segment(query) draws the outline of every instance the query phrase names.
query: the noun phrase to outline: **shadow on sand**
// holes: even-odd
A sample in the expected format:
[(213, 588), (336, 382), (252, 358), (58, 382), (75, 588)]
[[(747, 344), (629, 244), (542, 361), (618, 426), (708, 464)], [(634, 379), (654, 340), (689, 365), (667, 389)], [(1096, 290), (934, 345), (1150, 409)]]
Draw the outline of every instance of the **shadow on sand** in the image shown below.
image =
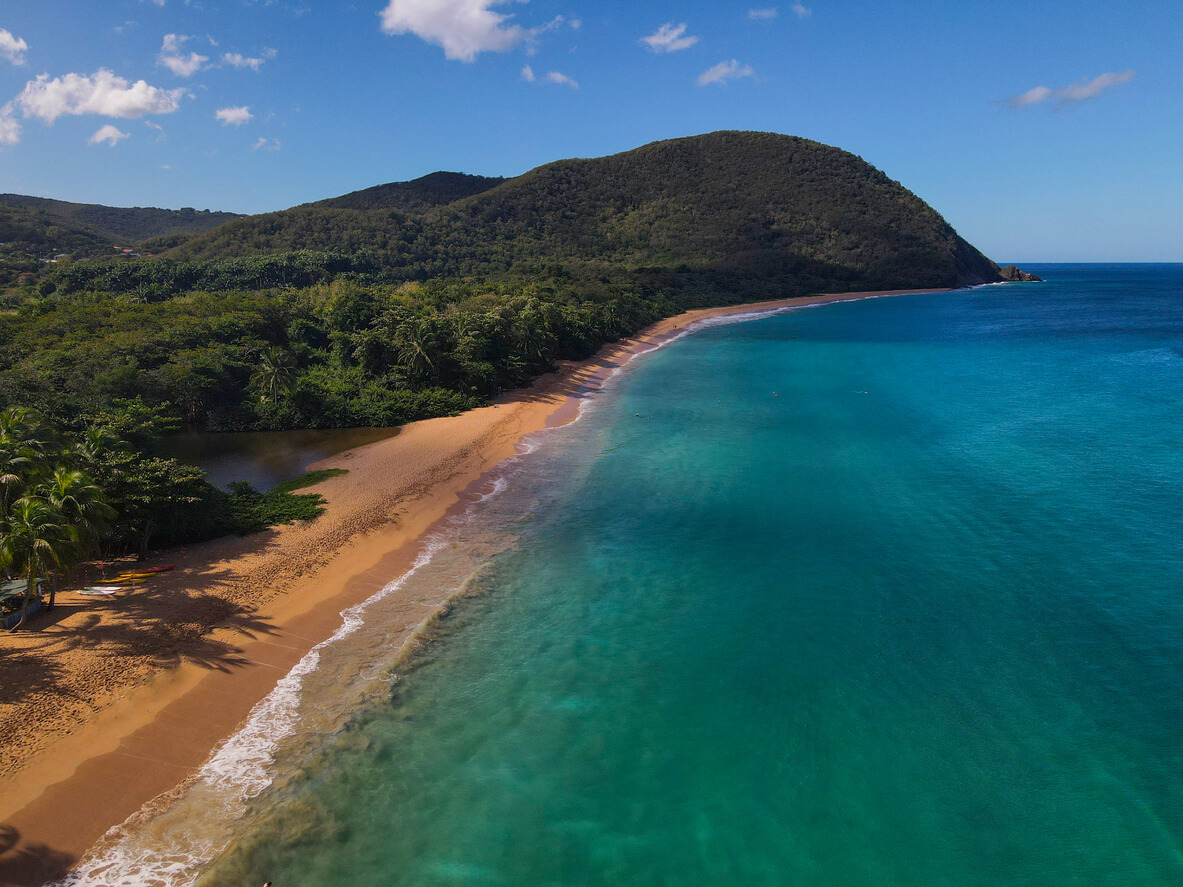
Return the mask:
[[(38, 758), (19, 753), (21, 745), (36, 740), (37, 723), (32, 711), (46, 707), (61, 710), (93, 708), (97, 693), (109, 690), (93, 673), (124, 664), (145, 674), (185, 663), (228, 674), (248, 665), (240, 644), (277, 634), (271, 622), (252, 613), (227, 591), (239, 576), (222, 567), (210, 566), (208, 549), (201, 563), (186, 564), (184, 552), (170, 552), (178, 570), (110, 597), (84, 597), (69, 591), (59, 594), (55, 608), (39, 614), (17, 632), (0, 634), (0, 749), (6, 759), (36, 768)], [(34, 887), (62, 877), (77, 860), (76, 855), (40, 842), (37, 828), (23, 828), (21, 812), (0, 826), (0, 887)], [(262, 551), (272, 543), (273, 533), (266, 532), (247, 538), (218, 540), (218, 561), (224, 562), (240, 554)], [(213, 628), (228, 629), (233, 633), (220, 632), (222, 640), (209, 634)]]

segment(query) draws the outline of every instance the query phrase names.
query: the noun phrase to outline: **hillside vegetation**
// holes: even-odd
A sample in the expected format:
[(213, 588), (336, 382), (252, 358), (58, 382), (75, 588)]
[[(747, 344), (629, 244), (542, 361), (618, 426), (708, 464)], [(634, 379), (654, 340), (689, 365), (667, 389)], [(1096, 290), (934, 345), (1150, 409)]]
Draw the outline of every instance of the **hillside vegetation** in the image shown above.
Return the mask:
[[(802, 139), (771, 134), (726, 132), (659, 143), (601, 159), (558, 161), (507, 181), (443, 172), (266, 215), (240, 218), (184, 238), (159, 259), (122, 258), (37, 265), (0, 296), (0, 407), (28, 407), (66, 435), (155, 423), (214, 429), (270, 429), (393, 424), (460, 411), (551, 369), (556, 360), (588, 357), (603, 345), (685, 308), (829, 291), (954, 286), (999, 280), (999, 270), (916, 196), (852, 154)], [(23, 199), (0, 205), (0, 219), (33, 232), (57, 226), (85, 247), (119, 231), (163, 239), (166, 211), (61, 212), (78, 205)], [(176, 511), (180, 522), (164, 535), (172, 541), (202, 536), (223, 525), (220, 493), (153, 452), (151, 437), (141, 435), (142, 464), (158, 472), (161, 501), (149, 495), (143, 507)], [(166, 497), (186, 488), (186, 505)]]
[(807, 140), (774, 134), (727, 132), (657, 143), (603, 159), (557, 161), (468, 197), (425, 210), (342, 199), (239, 220), (189, 240), (171, 254), (178, 259), (212, 259), (305, 249), (352, 254), (367, 252), (394, 279), (536, 273), (557, 262), (592, 273), (602, 268), (699, 274), (703, 289), (727, 288), (749, 276), (812, 289), (958, 285), (997, 279), (995, 266), (965, 241), (926, 203), (853, 154)]
[[(202, 233), (233, 219), (241, 218), (239, 214), (187, 208), (177, 210), (134, 207), (129, 208), (77, 203), (22, 195), (4, 194), (0, 196), (0, 211), (11, 224), (22, 224), (31, 230), (51, 219), (62, 229), (84, 233), (108, 242), (129, 245), (162, 235)], [(13, 239), (0, 236), (3, 241)]]
[(500, 177), (487, 177), (442, 171), (433, 173), (408, 182), (389, 183), (354, 192), (338, 197), (315, 202), (306, 206), (334, 209), (377, 210), (397, 210), (410, 213), (420, 212), (487, 191), (507, 180)]
[(191, 209), (125, 208), (76, 203), (14, 194), (1, 194), (0, 199), (0, 286), (8, 286), (43, 276), (46, 262), (63, 256), (72, 259), (110, 258), (118, 249), (140, 247), (150, 252), (174, 247), (189, 237), (241, 217), (237, 214)]
[[(134, 397), (172, 409), (186, 423), (211, 428), (268, 428), (390, 424), (455, 410), (539, 374), (559, 358), (585, 357), (602, 344), (682, 308), (826, 291), (951, 286), (999, 280), (998, 267), (958, 236), (936, 211), (883, 173), (848, 152), (795, 137), (761, 133), (724, 132), (657, 143), (603, 159), (558, 161), (508, 180), (441, 172), (267, 215), (238, 218), (188, 239), (161, 258), (66, 262), (52, 268), (36, 286), (8, 290), (9, 313), (0, 315), (0, 404), (32, 405), (63, 420)], [(76, 219), (100, 217), (96, 209), (31, 199), (15, 202), (26, 214), (73, 211)], [(148, 209), (139, 212), (136, 233), (147, 233)]]

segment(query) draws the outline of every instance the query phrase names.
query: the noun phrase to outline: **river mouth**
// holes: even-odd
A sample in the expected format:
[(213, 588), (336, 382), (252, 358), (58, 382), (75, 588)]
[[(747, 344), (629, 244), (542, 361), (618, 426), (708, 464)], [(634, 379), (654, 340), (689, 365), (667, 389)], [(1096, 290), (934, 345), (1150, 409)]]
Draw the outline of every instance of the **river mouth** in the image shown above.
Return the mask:
[(246, 481), (263, 492), (289, 479), (305, 472), (310, 464), (336, 454), (395, 436), (401, 430), (396, 427), (358, 427), (335, 429), (301, 429), (284, 431), (228, 432), (184, 431), (171, 435), (162, 442), (163, 454), (201, 468), (212, 485), (221, 489), (231, 482)]

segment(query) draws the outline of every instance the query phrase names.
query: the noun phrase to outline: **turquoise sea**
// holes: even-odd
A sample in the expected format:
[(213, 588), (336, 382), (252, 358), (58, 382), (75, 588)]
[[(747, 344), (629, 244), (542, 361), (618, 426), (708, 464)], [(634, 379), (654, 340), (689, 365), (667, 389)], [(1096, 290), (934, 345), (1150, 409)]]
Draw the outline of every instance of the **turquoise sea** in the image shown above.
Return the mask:
[(1033, 265), (1049, 281), (837, 304), (704, 329), (633, 363), (592, 403), (579, 423), (547, 436), (411, 582), (464, 584), (467, 591), (411, 666), (384, 666), (380, 604), (365, 614), (365, 629), (324, 655), (301, 704), (333, 727), (293, 735), (271, 765), (284, 775), (246, 804), (227, 851), (201, 876), (204, 884), (275, 883), (276, 887), (411, 885), (1031, 885), (1169, 885), (1183, 882), (1183, 266)]

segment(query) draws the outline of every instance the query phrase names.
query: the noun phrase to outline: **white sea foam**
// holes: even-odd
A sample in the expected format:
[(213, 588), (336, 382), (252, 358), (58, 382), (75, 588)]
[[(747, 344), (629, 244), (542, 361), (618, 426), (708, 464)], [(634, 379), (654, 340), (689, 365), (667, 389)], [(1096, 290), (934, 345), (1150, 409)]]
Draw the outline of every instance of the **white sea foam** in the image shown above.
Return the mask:
[(319, 669), (326, 650), (365, 626), (365, 612), (401, 588), (433, 560), (436, 554), (449, 545), (457, 531), (476, 513), (477, 507), (504, 492), (510, 486), (510, 476), (524, 457), (537, 452), (557, 428), (547, 428), (521, 438), (517, 454), (502, 461), (495, 470), (492, 487), (436, 533), (426, 539), (410, 569), (363, 602), (340, 612), (342, 623), (330, 637), (315, 645), (252, 710), (242, 727), (218, 747), (182, 791), (185, 799), (199, 803), (205, 823), (220, 823), (224, 828), (176, 828), (169, 822), (173, 809), (156, 812), (160, 804), (154, 801), (120, 825), (109, 830), (95, 847), (56, 886), (74, 887), (190, 887), (204, 868), (224, 850), (232, 837), (233, 823), (245, 813), (248, 803), (274, 783), (273, 765), (280, 744), (297, 733), (301, 717), (300, 708), (306, 679)]
[[(306, 677), (319, 667), (323, 650), (357, 631), (364, 623), (365, 611), (406, 584), (447, 543), (442, 534), (427, 539), (410, 569), (360, 604), (341, 611), (342, 623), (330, 637), (314, 646), (251, 712), (242, 728), (220, 745), (194, 777), (190, 791), (199, 791), (215, 818), (238, 819), (249, 801), (272, 784), (271, 766), (280, 743), (295, 733), (298, 723), (302, 688)], [(107, 833), (96, 849), (59, 883), (71, 887), (133, 887), (156, 884), (183, 887), (195, 881), (199, 867), (212, 860), (223, 848), (222, 842), (180, 846), (174, 838), (161, 847), (161, 835), (154, 832), (149, 836), (133, 828), (144, 816), (143, 812)]]
[(484, 502), (502, 493), (508, 486), (508, 479), (503, 474), (495, 478), (493, 485), (489, 492), (485, 493), (477, 500), (477, 504)]

